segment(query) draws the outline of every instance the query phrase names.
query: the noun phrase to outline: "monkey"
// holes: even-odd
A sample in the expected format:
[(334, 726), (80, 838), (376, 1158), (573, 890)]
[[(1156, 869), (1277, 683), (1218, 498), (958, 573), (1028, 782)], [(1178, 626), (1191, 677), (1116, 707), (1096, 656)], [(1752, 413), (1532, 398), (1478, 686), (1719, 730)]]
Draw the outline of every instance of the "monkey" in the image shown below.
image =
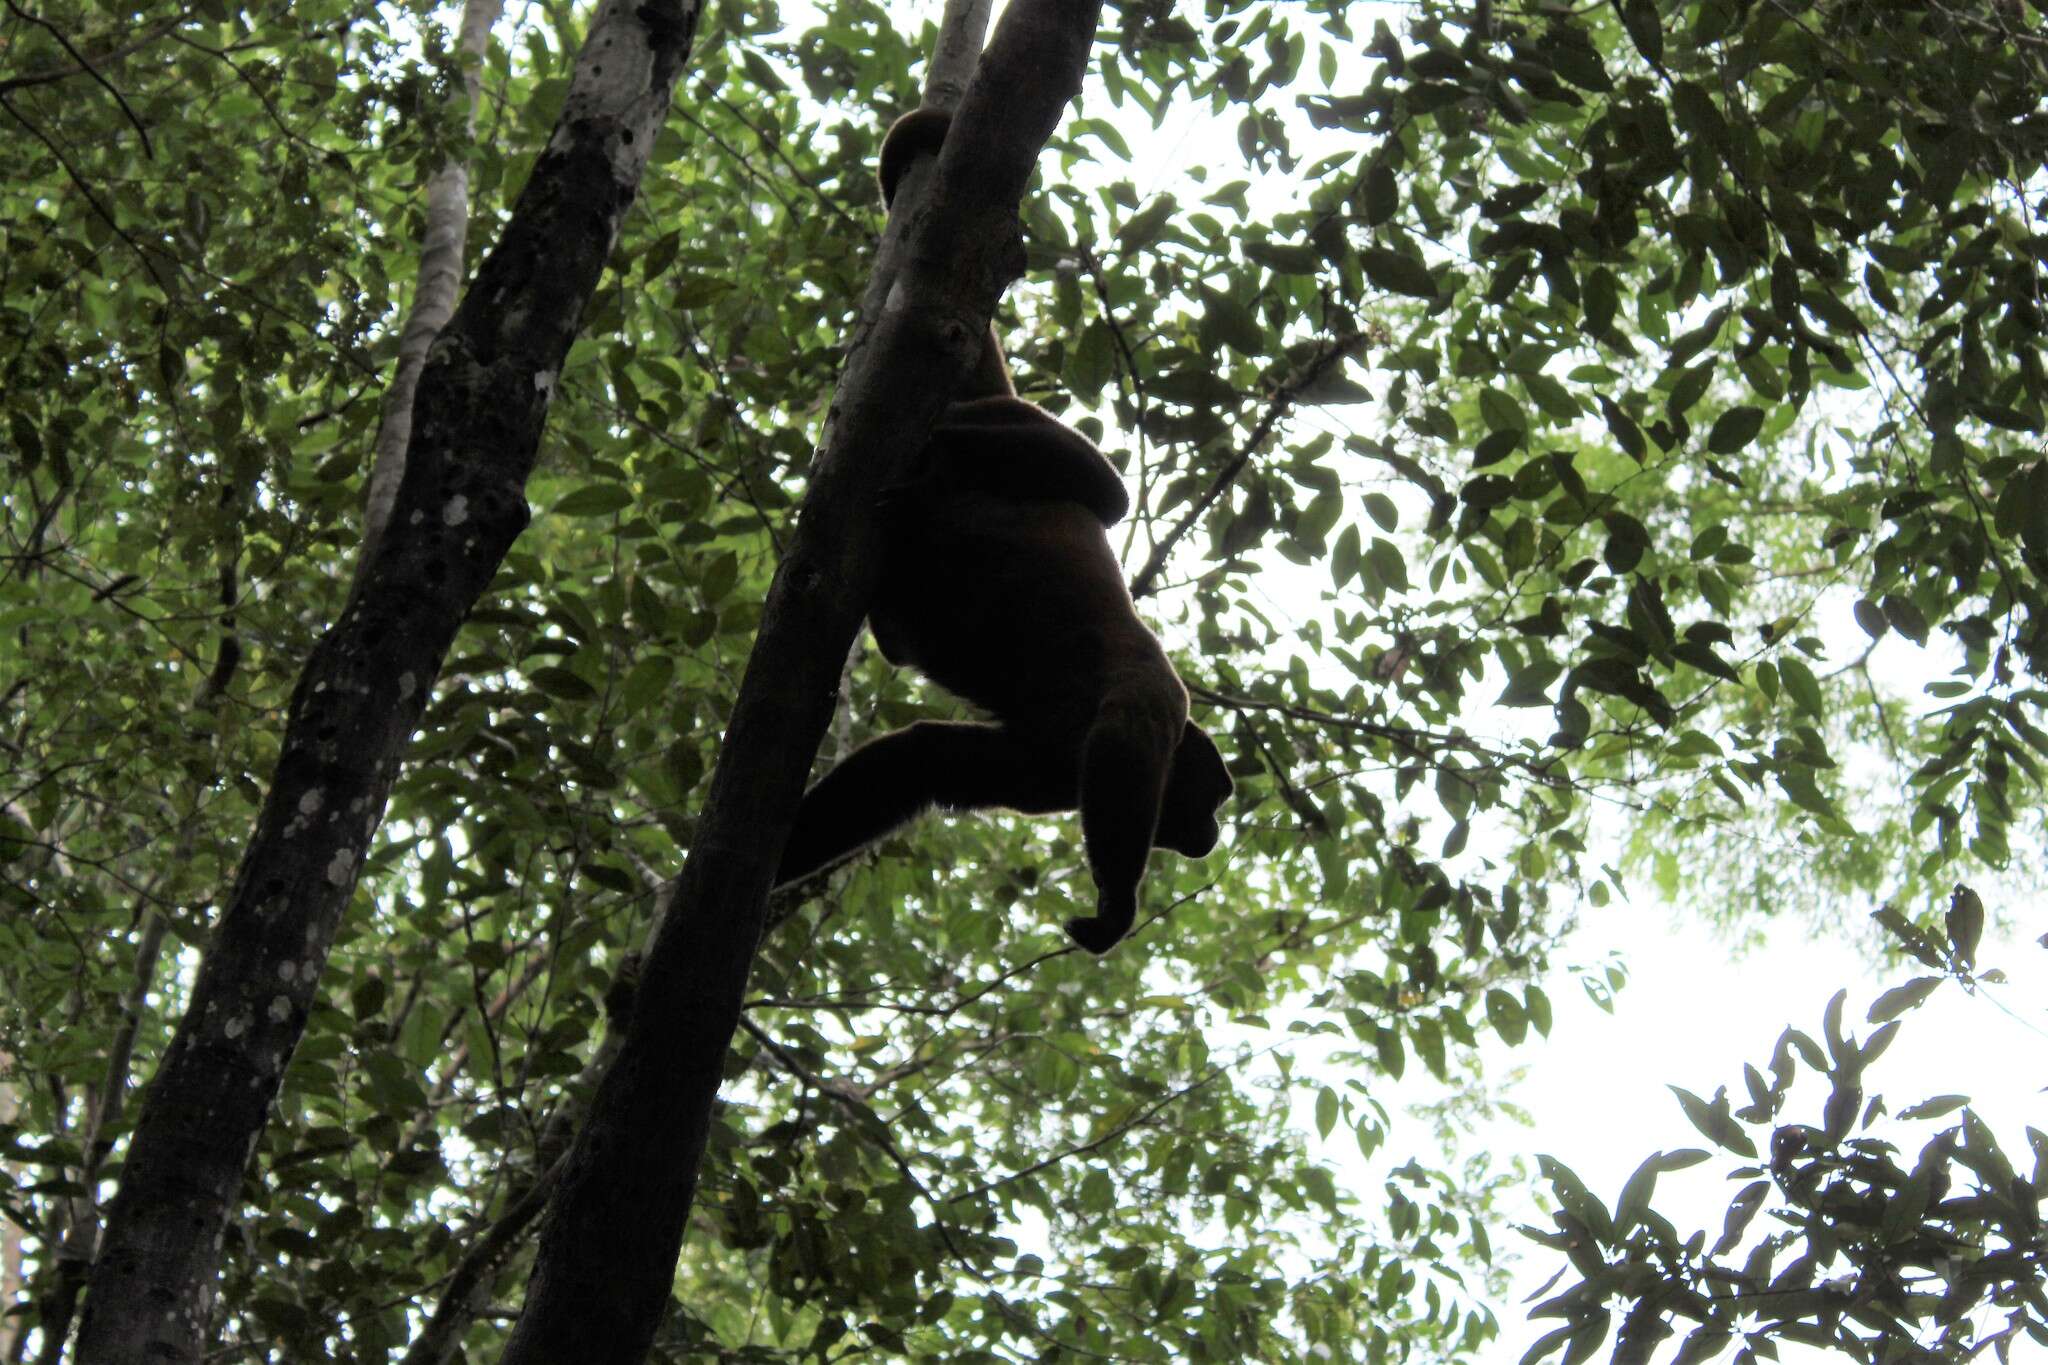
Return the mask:
[[(1103, 955), (1134, 928), (1139, 888), (1152, 847), (1203, 858), (1220, 839), (1217, 811), (1234, 786), (1214, 741), (1189, 719), (1187, 693), (1155, 635), (1140, 620), (1105, 532), (1129, 511), (1129, 498), (1113, 466), (1088, 438), (1017, 395), (993, 326), (980, 357), (903, 484), (883, 491), (878, 511), (885, 524), (883, 561), (867, 624), (889, 663), (914, 669), (991, 716), (991, 723), (921, 721), (864, 744), (809, 789), (799, 806), (776, 880), (792, 882), (884, 836), (935, 805), (953, 812), (1001, 806), (1030, 816), (1079, 810), (1087, 859), (1097, 891), (1096, 913), (1066, 921), (1067, 934), (1091, 953)], [(896, 122), (885, 139), (879, 174), (885, 205), (912, 157), (936, 150), (951, 119), (943, 113), (921, 109)]]

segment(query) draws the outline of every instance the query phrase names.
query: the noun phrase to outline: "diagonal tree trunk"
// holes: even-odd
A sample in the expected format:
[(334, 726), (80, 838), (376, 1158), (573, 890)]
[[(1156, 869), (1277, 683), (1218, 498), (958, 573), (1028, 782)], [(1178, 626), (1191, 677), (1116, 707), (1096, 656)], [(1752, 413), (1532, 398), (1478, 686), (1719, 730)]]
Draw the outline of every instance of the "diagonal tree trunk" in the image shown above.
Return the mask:
[(430, 353), (413, 405), (414, 432), (390, 521), (342, 616), (315, 647), (292, 696), (280, 758), (255, 829), (198, 972), (189, 1005), (144, 1100), (88, 1290), (76, 1358), (85, 1365), (199, 1361), (205, 1341), (222, 1236), (238, 1200), (243, 1173), (305, 1023), (338, 921), (351, 897), (405, 750), (458, 628), (529, 518), (523, 495), (556, 377), (612, 248), (695, 35), (702, 0), (603, 0), (577, 62), (562, 115), (495, 247)]
[(1017, 207), (1037, 156), (1080, 83), (1099, 20), (1100, 0), (1013, 0), (963, 97), (927, 203), (918, 171), (906, 178), (884, 240), (793, 538), (776, 574), (677, 895), (645, 965), (619, 1057), (604, 1078), (566, 1163), (543, 1227), (523, 1313), (503, 1358), (508, 1365), (640, 1365), (669, 1296), (726, 1055), (762, 927), (765, 900), (808, 769), (829, 720), (842, 662), (864, 615), (877, 574), (879, 533), (870, 509), (879, 491), (906, 469), (952, 389), (979, 351), (997, 297), (1023, 266)]

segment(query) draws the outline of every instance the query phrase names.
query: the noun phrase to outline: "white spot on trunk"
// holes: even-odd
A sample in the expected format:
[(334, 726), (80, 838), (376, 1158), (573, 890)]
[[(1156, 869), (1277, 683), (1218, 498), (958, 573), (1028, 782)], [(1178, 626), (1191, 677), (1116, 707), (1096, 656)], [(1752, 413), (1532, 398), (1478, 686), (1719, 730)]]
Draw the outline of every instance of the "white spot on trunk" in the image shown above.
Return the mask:
[(288, 1019), (292, 1011), (292, 1006), (289, 998), (282, 995), (273, 998), (268, 1010), (269, 1017), (273, 1023), (281, 1023)]
[(467, 520), (467, 496), (458, 494), (451, 499), (444, 508), (443, 519), (445, 525), (451, 527), (458, 526)]
[(347, 886), (354, 864), (354, 858), (352, 853), (344, 848), (336, 851), (327, 868), (326, 875), (331, 885), (338, 887)]
[(249, 1030), (250, 1022), (245, 1016), (238, 1014), (225, 1022), (223, 1029), (224, 1036), (229, 1039), (236, 1039)]
[(415, 675), (410, 672), (405, 672), (398, 681), (398, 694), (401, 701), (409, 699), (416, 689), (417, 683)]
[(310, 789), (302, 795), (297, 804), (298, 809), (301, 814), (310, 816), (318, 812), (324, 806), (324, 793), (319, 789)]
[(533, 383), (537, 392), (545, 394), (550, 392), (554, 383), (556, 376), (554, 371), (538, 371), (533, 378)]
[(288, 960), (279, 963), (277, 967), (277, 974), (281, 980), (288, 983), (295, 978), (297, 970), (297, 964)]

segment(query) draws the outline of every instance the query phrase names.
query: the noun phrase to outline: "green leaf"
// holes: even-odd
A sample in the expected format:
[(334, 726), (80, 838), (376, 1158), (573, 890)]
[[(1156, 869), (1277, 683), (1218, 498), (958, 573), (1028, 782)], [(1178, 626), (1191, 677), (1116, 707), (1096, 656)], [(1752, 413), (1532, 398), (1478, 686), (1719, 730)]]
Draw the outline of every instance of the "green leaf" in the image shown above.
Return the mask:
[(1756, 1180), (1747, 1184), (1733, 1196), (1727, 1210), (1722, 1231), (1711, 1252), (1716, 1257), (1726, 1254), (1738, 1245), (1752, 1220), (1765, 1203), (1771, 1188), (1770, 1181)]
[(1399, 203), (1398, 179), (1391, 167), (1383, 161), (1376, 161), (1367, 172), (1361, 194), (1362, 217), (1367, 226), (1378, 226), (1390, 220), (1398, 209)]
[(1116, 240), (1119, 248), (1128, 253), (1139, 251), (1151, 244), (1171, 221), (1177, 210), (1177, 202), (1172, 195), (1163, 194), (1156, 197), (1150, 204), (1127, 220), (1118, 231)]
[(1617, 573), (1626, 573), (1636, 568), (1643, 558), (1650, 545), (1649, 533), (1644, 525), (1634, 517), (1622, 512), (1612, 512), (1602, 519), (1609, 534), (1602, 557), (1608, 567)]
[(622, 709), (628, 714), (637, 714), (646, 710), (668, 693), (675, 673), (675, 659), (665, 654), (644, 655), (634, 664), (621, 688), (620, 699)]
[(558, 666), (544, 666), (525, 671), (528, 681), (551, 698), (574, 702), (594, 701), (599, 694), (591, 684), (569, 669)]
[(1132, 158), (1132, 151), (1120, 131), (1111, 123), (1105, 120), (1092, 118), (1075, 119), (1068, 129), (1068, 135), (1075, 140), (1085, 136), (1093, 136), (1122, 161), (1129, 162)]
[(749, 47), (740, 47), (740, 57), (749, 78), (760, 90), (770, 93), (779, 93), (787, 90), (788, 86), (779, 73), (759, 52)]
[(1339, 589), (1358, 573), (1363, 560), (1360, 533), (1357, 525), (1347, 525), (1340, 534), (1330, 556), (1332, 587)]
[(1923, 647), (1927, 644), (1929, 633), (1928, 623), (1918, 608), (1910, 600), (1898, 595), (1886, 594), (1880, 604), (1886, 621), (1904, 637)]
[(1538, 1154), (1538, 1173), (1551, 1184), (1552, 1192), (1565, 1212), (1575, 1218), (1597, 1239), (1604, 1242), (1612, 1240), (1614, 1232), (1612, 1223), (1603, 1204), (1593, 1196), (1577, 1174), (1551, 1155)]
[(1945, 978), (1937, 976), (1920, 977), (1885, 992), (1877, 998), (1868, 1011), (1867, 1020), (1872, 1023), (1882, 1023), (1892, 1020), (1917, 1007), (1926, 1000)]
[(1518, 1365), (1536, 1365), (1565, 1345), (1573, 1337), (1576, 1327), (1572, 1323), (1549, 1331), (1538, 1337), (1519, 1359)]
[(1950, 949), (1957, 961), (1966, 967), (1973, 963), (1984, 925), (1985, 911), (1981, 899), (1970, 887), (1958, 885), (1954, 890), (1945, 917), (1945, 928)]
[(1092, 400), (1115, 377), (1117, 352), (1113, 332), (1102, 319), (1094, 319), (1083, 329), (1076, 343), (1068, 348), (1066, 365), (1062, 376), (1077, 398)]
[(1731, 454), (1741, 450), (1752, 442), (1762, 427), (1765, 415), (1762, 409), (1750, 406), (1738, 406), (1725, 411), (1715, 422), (1708, 436), (1708, 448), (1717, 454)]
[(1295, 392), (1296, 401), (1306, 405), (1327, 406), (1370, 402), (1373, 396), (1368, 388), (1332, 367), (1321, 372)]
[(1521, 405), (1512, 395), (1497, 387), (1489, 387), (1480, 391), (1478, 402), (1480, 413), (1488, 429), (1493, 432), (1510, 431), (1521, 432), (1526, 430), (1529, 424), (1527, 416)]
[(1518, 1046), (1526, 1037), (1528, 1020), (1520, 1001), (1505, 991), (1493, 987), (1486, 992), (1484, 1003), (1489, 1022), (1497, 1034), (1511, 1046)]
[(1441, 1081), (1448, 1079), (1448, 1054), (1443, 1028), (1434, 1018), (1424, 1017), (1416, 1023), (1412, 1033), (1412, 1039), (1416, 1052), (1420, 1055), (1431, 1074)]
[(1620, 9), (1622, 18), (1630, 38), (1643, 58), (1653, 67), (1661, 66), (1663, 59), (1662, 17), (1654, 0), (1622, 0)]
[(1643, 435), (1638, 425), (1611, 399), (1603, 393), (1598, 398), (1605, 422), (1616, 441), (1630, 458), (1640, 463), (1644, 458), (1647, 448)]
[(1550, 689), (1563, 672), (1563, 665), (1547, 659), (1541, 659), (1512, 674), (1507, 685), (1496, 700), (1496, 704), (1512, 707), (1530, 707), (1551, 705)]
[(1436, 284), (1427, 268), (1420, 260), (1400, 252), (1380, 247), (1365, 247), (1358, 254), (1359, 263), (1370, 282), (1381, 289), (1433, 301), (1438, 293)]
[(1481, 469), (1505, 459), (1521, 445), (1526, 433), (1518, 427), (1493, 430), (1475, 446), (1472, 464), (1473, 469)]
[(1378, 1063), (1383, 1071), (1394, 1080), (1399, 1080), (1405, 1069), (1405, 1052), (1400, 1031), (1380, 1025), (1375, 1031), (1374, 1040)]
[(630, 505), (633, 499), (630, 490), (617, 483), (601, 483), (586, 486), (573, 491), (558, 501), (550, 510), (551, 515), (575, 517), (609, 516)]
[(1662, 1153), (1658, 1153), (1643, 1161), (1625, 1183), (1616, 1203), (1613, 1222), (1617, 1234), (1624, 1234), (1637, 1223), (1649, 1208), (1659, 1173)]
[(1410, 587), (1405, 561), (1399, 549), (1391, 541), (1375, 536), (1365, 553), (1366, 562), (1384, 585), (1392, 592), (1407, 592)]
[(1788, 764), (1773, 775), (1780, 788), (1800, 807), (1838, 826), (1842, 823), (1840, 815), (1832, 803), (1817, 787), (1812, 768), (1793, 762)]
[[(1200, 292), (1204, 305), (1202, 324), (1205, 333), (1229, 345), (1244, 355), (1256, 357), (1265, 354), (1266, 336), (1251, 311), (1235, 298), (1225, 293), (1211, 289), (1205, 289)], [(1359, 393), (1369, 397), (1361, 387)]]
[(1787, 695), (1791, 698), (1797, 708), (1815, 719), (1823, 718), (1823, 702), (1819, 682), (1808, 666), (1801, 659), (1788, 653), (1780, 656), (1777, 663), (1779, 677)]
[(1711, 1104), (1679, 1086), (1671, 1085), (1669, 1089), (1676, 1095), (1687, 1118), (1702, 1134), (1718, 1146), (1742, 1156), (1754, 1158), (1757, 1154), (1754, 1144), (1731, 1115), (1725, 1090), (1719, 1091)]

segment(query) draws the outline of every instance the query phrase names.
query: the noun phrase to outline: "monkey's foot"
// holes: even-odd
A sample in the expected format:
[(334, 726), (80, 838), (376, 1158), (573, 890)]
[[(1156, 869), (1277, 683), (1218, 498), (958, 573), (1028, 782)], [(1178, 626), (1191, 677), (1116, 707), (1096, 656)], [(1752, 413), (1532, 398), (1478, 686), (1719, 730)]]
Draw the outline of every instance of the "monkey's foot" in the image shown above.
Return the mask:
[(1066, 932), (1075, 942), (1092, 954), (1100, 956), (1106, 953), (1129, 932), (1128, 924), (1119, 924), (1106, 917), (1096, 916), (1085, 918), (1076, 917), (1066, 920), (1064, 926)]

